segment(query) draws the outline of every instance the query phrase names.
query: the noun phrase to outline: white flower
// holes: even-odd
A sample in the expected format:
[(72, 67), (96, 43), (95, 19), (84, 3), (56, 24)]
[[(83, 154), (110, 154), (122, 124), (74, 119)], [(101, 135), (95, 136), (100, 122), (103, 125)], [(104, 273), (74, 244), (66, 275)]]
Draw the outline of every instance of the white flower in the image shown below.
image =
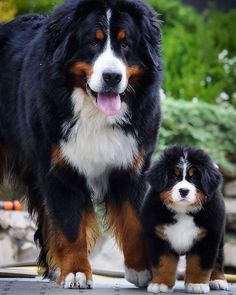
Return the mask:
[(225, 58), (228, 54), (228, 50), (226, 49), (222, 50), (218, 55), (218, 59), (220, 60), (224, 60)]

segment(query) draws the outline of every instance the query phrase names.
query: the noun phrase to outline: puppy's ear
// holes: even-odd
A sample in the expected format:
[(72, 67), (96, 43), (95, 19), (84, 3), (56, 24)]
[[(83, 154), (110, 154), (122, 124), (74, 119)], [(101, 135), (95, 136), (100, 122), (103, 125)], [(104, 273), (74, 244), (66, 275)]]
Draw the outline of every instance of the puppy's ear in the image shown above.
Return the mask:
[(212, 163), (211, 163), (204, 165), (204, 166), (201, 170), (202, 176), (201, 181), (202, 187), (206, 195), (210, 197), (211, 196), (215, 193), (221, 183), (222, 180), (222, 176), (217, 167)]
[(158, 14), (153, 10), (151, 10), (143, 16), (141, 28), (142, 28), (142, 32), (143, 40), (147, 58), (150, 63), (159, 69), (161, 69), (160, 47), (161, 41), (161, 32), (160, 27), (161, 23), (158, 19)]
[(161, 164), (161, 163), (158, 162), (154, 164), (154, 165), (146, 174), (147, 180), (153, 189), (158, 192), (162, 192), (165, 188), (167, 184), (168, 178), (167, 174), (164, 168)]

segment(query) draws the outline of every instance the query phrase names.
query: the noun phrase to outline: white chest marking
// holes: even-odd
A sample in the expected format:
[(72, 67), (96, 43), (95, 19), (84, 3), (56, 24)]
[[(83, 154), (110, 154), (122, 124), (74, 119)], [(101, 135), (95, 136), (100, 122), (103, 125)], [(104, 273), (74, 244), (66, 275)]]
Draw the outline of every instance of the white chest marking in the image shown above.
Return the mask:
[(166, 226), (165, 231), (166, 236), (173, 249), (178, 253), (184, 253), (188, 251), (192, 246), (200, 231), (200, 230), (195, 224), (193, 220), (193, 217), (185, 214), (176, 214), (175, 218), (176, 218), (177, 222), (175, 224)]
[(95, 191), (99, 191), (99, 194), (104, 192), (106, 189), (106, 181), (108, 173), (112, 168), (127, 168), (132, 162), (137, 153), (137, 145), (136, 141), (132, 135), (126, 134), (120, 129), (112, 126), (116, 122), (120, 122), (125, 119), (125, 114), (127, 110), (127, 105), (123, 102), (121, 110), (115, 117), (108, 117), (99, 111), (91, 98), (86, 95), (82, 89), (75, 89), (72, 96), (72, 100), (74, 105), (74, 115), (76, 119), (76, 123), (71, 130), (67, 141), (62, 141), (60, 145), (63, 156), (72, 166), (87, 177), (87, 182)]

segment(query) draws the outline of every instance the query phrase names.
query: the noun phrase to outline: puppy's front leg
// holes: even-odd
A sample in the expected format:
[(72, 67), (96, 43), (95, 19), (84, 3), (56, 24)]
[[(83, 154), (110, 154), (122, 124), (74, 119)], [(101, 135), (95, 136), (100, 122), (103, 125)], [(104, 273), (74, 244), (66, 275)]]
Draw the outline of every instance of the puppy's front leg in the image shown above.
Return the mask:
[(153, 235), (153, 236), (149, 235), (147, 239), (148, 241), (148, 248), (150, 260), (152, 268), (152, 280), (149, 284), (147, 290), (149, 292), (155, 293), (164, 292), (169, 292), (173, 289), (176, 279), (176, 273), (179, 256), (174, 252), (170, 248), (169, 244), (165, 241)]
[(206, 268), (203, 268), (202, 261), (201, 263), (202, 257), (198, 254), (192, 254), (191, 253), (187, 255), (187, 263), (186, 274), (185, 283), (186, 289), (188, 293), (209, 293), (210, 288), (209, 287), (209, 281), (211, 273), (211, 269), (210, 267)]
[(151, 282), (149, 284), (147, 290), (149, 292), (155, 293), (164, 292), (168, 292), (172, 291), (173, 288), (175, 283), (176, 277), (176, 270), (178, 262), (178, 256), (169, 253), (164, 255), (160, 256), (158, 265), (152, 265), (152, 273), (153, 277)]

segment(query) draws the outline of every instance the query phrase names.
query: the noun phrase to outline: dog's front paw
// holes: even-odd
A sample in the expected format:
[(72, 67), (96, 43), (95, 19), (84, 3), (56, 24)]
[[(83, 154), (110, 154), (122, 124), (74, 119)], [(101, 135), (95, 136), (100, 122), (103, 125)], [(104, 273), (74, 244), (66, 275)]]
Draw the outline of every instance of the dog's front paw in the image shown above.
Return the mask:
[(151, 283), (148, 285), (147, 292), (153, 293), (157, 293), (164, 292), (162, 293), (171, 292), (173, 291), (173, 289), (168, 287), (168, 286), (164, 284)]
[(197, 284), (190, 283), (186, 284), (186, 291), (189, 293), (197, 293), (195, 294), (209, 293), (210, 289), (208, 284)]
[(66, 276), (64, 281), (63, 283), (63, 287), (67, 289), (92, 289), (93, 287), (93, 281), (87, 279), (85, 274), (80, 272), (76, 272), (78, 273), (70, 273)]
[(125, 276), (126, 280), (135, 285), (138, 287), (146, 287), (151, 278), (151, 274), (149, 270), (139, 271), (139, 272), (131, 268), (125, 267)]
[(215, 290), (229, 290), (229, 288), (228, 284), (226, 280), (211, 280), (210, 283), (210, 289)]

